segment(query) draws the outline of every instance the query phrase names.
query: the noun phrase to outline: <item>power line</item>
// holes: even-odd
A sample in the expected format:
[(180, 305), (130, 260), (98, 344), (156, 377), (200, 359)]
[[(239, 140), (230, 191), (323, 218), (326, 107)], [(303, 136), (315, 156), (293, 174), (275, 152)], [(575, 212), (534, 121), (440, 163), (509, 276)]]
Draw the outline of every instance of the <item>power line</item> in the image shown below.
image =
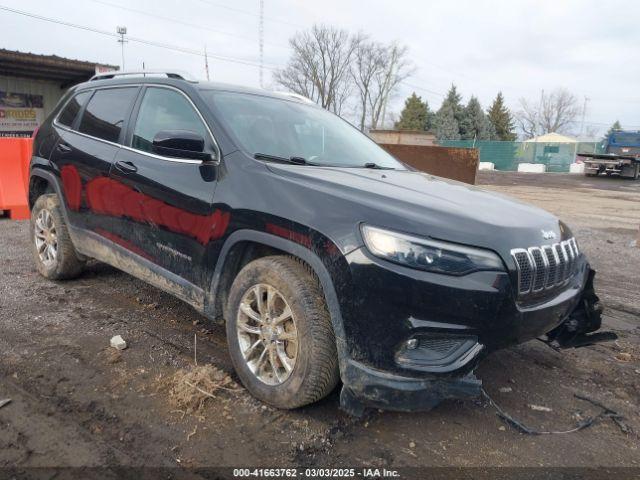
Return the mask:
[[(47, 22), (65, 26), (95, 33), (111, 37), (119, 38), (119, 34), (83, 25), (77, 24), (16, 9), (11, 8), (0, 4), (0, 10), (1, 10)], [(166, 43), (157, 42), (137, 37), (127, 36), (128, 41), (150, 46), (203, 57), (204, 53), (199, 50), (189, 48)], [(209, 57), (222, 61), (246, 65), (260, 68), (260, 64), (252, 61), (208, 53)], [(266, 66), (263, 67), (273, 71), (277, 66)]]
[[(399, 83), (414, 89), (420, 90), (442, 97), (446, 97), (446, 94), (432, 90), (403, 81)], [(416, 79), (419, 80), (420, 82), (420, 79)]]
[[(0, 5), (0, 9), (12, 13), (21, 15), (43, 21), (56, 24), (87, 31), (111, 37), (119, 38), (118, 34), (96, 28), (64, 21), (57, 19)], [(202, 57), (205, 57), (205, 54), (199, 50), (163, 43), (148, 40), (138, 37), (127, 36), (128, 41), (151, 46)], [(224, 61), (257, 67), (261, 68), (261, 63), (240, 59), (207, 53), (206, 55), (221, 61)], [(447, 96), (442, 93), (405, 82), (400, 82), (410, 88), (427, 92), (442, 97)], [(262, 64), (263, 68), (270, 70), (274, 70), (280, 67), (275, 65), (269, 66)], [(105, 3), (101, 1), (97, 3)]]
[(626, 99), (618, 98), (610, 98), (606, 99), (589, 97), (590, 101), (603, 103), (626, 103), (624, 104), (632, 103), (636, 103), (640, 102), (640, 98), (630, 98)]
[[(237, 58), (205, 53), (199, 50), (166, 43), (153, 41), (138, 37), (127, 36), (127, 40), (136, 43), (201, 57), (210, 57), (222, 61), (250, 66), (258, 68), (262, 67), (271, 70), (282, 67), (277, 65), (264, 65), (260, 62), (256, 62)], [(35, 19), (68, 27), (91, 32), (114, 38), (119, 39), (120, 35), (116, 33), (84, 25), (69, 22), (37, 14), (0, 5), (0, 10)], [(441, 97), (447, 97), (444, 93), (403, 81), (401, 84), (410, 88), (426, 92)], [(609, 126), (611, 123), (585, 121), (584, 125)], [(216, 4), (203, 0), (199, 1), (215, 6), (235, 11), (241, 10)], [(640, 128), (640, 125), (628, 125), (627, 128)], [(91, 0), (100, 3), (108, 4), (109, 3), (101, 0)], [(197, 26), (194, 24), (188, 24), (198, 28), (208, 29), (207, 27)], [(249, 15), (256, 16), (256, 14), (244, 11), (240, 11)], [(171, 20), (166, 17), (162, 17), (155, 15), (151, 15), (162, 19)], [(278, 20), (266, 18), (272, 21), (278, 21)], [(186, 24), (188, 22), (175, 22)]]
[[(163, 43), (152, 41), (137, 37), (127, 36), (128, 41), (137, 43), (189, 54), (207, 58), (211, 57), (218, 60), (258, 67), (259, 68), (263, 67), (269, 70), (275, 70), (279, 66), (268, 66), (258, 62), (258, 63), (245, 60), (206, 53), (194, 49)], [(77, 24), (53, 18), (0, 5), (0, 9), (12, 13), (68, 27), (87, 31), (111, 37), (120, 38), (119, 34), (84, 25)], [(444, 94), (422, 87), (405, 82), (400, 82), (410, 87), (427, 92), (438, 96), (445, 97)], [(92, 0), (101, 3), (107, 3), (97, 0)]]
[[(254, 42), (257, 39), (232, 33), (193, 23), (177, 19), (173, 17), (168, 17), (121, 5), (102, 0), (90, 0), (93, 2), (114, 8), (165, 21), (189, 27), (203, 30), (218, 34), (230, 36)], [(287, 45), (277, 43), (265, 42), (265, 43), (283, 48), (287, 48)]]
[[(595, 122), (585, 121), (585, 125), (590, 125), (601, 126), (610, 127), (614, 122), (605, 123), (603, 122)], [(627, 128), (636, 128), (640, 129), (640, 125), (635, 125), (625, 124), (624, 127)]]

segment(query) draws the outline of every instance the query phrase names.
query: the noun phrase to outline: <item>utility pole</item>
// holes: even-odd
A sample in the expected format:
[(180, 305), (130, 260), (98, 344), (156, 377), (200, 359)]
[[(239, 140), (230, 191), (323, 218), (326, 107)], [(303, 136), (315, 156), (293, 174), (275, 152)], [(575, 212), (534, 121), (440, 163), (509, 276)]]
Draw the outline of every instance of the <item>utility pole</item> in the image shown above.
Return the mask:
[(208, 61), (207, 48), (205, 43), (204, 49), (205, 67), (206, 78), (208, 82), (209, 80), (210, 82), (209, 66)]
[(264, 53), (264, 0), (260, 0), (260, 5), (259, 28), (259, 84), (261, 88), (264, 88), (263, 75)]
[(541, 125), (542, 127), (542, 122), (544, 102), (544, 89), (541, 89), (541, 93), (539, 106), (538, 111), (535, 116), (534, 137), (538, 136), (538, 132), (542, 130)]
[(587, 102), (590, 100), (585, 94), (582, 112), (582, 116), (580, 132), (580, 137), (582, 137), (584, 132), (584, 129), (586, 112)]
[(122, 70), (126, 69), (125, 68), (124, 46), (124, 44), (128, 41), (124, 39), (127, 32), (127, 27), (125, 26), (118, 26), (117, 29), (117, 34), (121, 36), (118, 40), (118, 41), (121, 45)]

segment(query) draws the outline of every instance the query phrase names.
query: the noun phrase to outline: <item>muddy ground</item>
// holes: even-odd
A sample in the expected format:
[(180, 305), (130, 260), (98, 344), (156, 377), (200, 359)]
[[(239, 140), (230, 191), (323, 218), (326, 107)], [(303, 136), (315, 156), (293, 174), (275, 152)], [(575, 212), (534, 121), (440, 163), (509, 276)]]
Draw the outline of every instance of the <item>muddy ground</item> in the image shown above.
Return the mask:
[[(243, 391), (217, 390), (199, 414), (185, 414), (171, 406), (166, 389), (159, 388), (174, 372), (193, 363), (194, 334), (197, 338), (197, 359), (200, 364), (210, 363), (233, 375), (222, 328), (205, 329), (202, 318), (186, 304), (106, 265), (94, 264), (77, 280), (50, 284), (37, 274), (30, 259), (26, 223), (0, 219), (0, 398), (11, 398), (13, 402), (0, 409), (0, 467), (133, 465), (140, 466), (461, 466), (640, 466), (639, 440), (636, 433), (625, 433), (608, 418), (576, 434), (528, 436), (503, 423), (485, 401), (447, 401), (429, 413), (406, 414), (374, 411), (363, 419), (354, 419), (339, 411), (337, 391), (320, 403), (289, 413), (264, 406)], [(620, 336), (618, 342), (559, 353), (536, 341), (490, 355), (477, 371), (490, 395), (510, 414), (540, 429), (565, 430), (599, 409), (574, 397), (574, 393), (589, 395), (624, 415), (627, 426), (640, 433), (640, 248), (632, 247), (640, 222), (640, 182), (557, 174), (480, 173), (479, 183), (548, 209), (569, 223), (598, 273), (596, 286), (607, 309), (604, 324)], [(111, 335), (122, 334), (130, 347), (118, 355), (108, 346)], [(550, 408), (549, 413), (531, 410), (529, 403)]]

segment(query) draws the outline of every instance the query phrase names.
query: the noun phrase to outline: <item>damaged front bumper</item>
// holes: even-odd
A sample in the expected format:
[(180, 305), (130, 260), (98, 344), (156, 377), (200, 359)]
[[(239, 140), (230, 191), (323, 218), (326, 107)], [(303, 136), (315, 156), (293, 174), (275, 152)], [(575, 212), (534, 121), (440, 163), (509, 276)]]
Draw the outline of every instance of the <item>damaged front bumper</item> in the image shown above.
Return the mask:
[[(396, 372), (385, 371), (368, 366), (363, 363), (350, 359), (343, 365), (341, 374), (343, 383), (340, 399), (341, 408), (352, 415), (361, 416), (367, 407), (387, 410), (404, 411), (425, 411), (431, 409), (446, 399), (478, 398), (482, 390), (482, 382), (473, 375), (473, 370), (483, 356), (490, 352), (480, 343), (474, 343), (453, 357), (439, 370), (430, 366), (424, 377), (409, 376)], [(601, 316), (603, 309), (594, 290), (593, 283), (595, 271), (590, 268), (579, 298), (570, 312), (559, 325), (540, 339), (554, 348), (575, 348), (605, 341), (615, 340), (617, 336), (611, 332), (595, 332), (601, 328)]]
[(603, 307), (595, 293), (594, 284), (595, 271), (590, 269), (580, 300), (575, 308), (567, 318), (558, 327), (547, 333), (546, 338), (542, 340), (553, 348), (577, 348), (605, 341), (612, 341), (618, 338), (614, 332), (595, 332), (601, 328)]
[(444, 400), (454, 398), (458, 399), (479, 397), (481, 390), (482, 382), (470, 373), (462, 377), (433, 378), (422, 378), (406, 377), (377, 370), (368, 367), (358, 362), (350, 360), (342, 372), (343, 386), (340, 397), (340, 405), (343, 410), (352, 415), (361, 416), (367, 407), (398, 411), (428, 411)]

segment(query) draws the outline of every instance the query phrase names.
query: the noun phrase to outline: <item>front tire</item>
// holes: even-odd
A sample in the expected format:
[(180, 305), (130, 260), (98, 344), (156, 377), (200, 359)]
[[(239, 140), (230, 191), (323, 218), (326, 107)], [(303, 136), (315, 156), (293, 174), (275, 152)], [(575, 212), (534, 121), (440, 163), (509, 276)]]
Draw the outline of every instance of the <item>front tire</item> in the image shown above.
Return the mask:
[(59, 280), (76, 278), (82, 271), (86, 261), (81, 260), (73, 245), (63, 217), (58, 196), (54, 194), (48, 194), (38, 197), (32, 209), (31, 215), (30, 232), (33, 256), (37, 269), (41, 275), (50, 280)]
[(318, 401), (334, 389), (339, 379), (338, 360), (335, 337), (321, 287), (315, 275), (303, 264), (292, 257), (280, 256), (271, 256), (258, 259), (245, 266), (235, 279), (230, 291), (226, 311), (226, 333), (231, 357), (236, 371), (243, 384), (255, 397), (277, 408), (292, 409)]

